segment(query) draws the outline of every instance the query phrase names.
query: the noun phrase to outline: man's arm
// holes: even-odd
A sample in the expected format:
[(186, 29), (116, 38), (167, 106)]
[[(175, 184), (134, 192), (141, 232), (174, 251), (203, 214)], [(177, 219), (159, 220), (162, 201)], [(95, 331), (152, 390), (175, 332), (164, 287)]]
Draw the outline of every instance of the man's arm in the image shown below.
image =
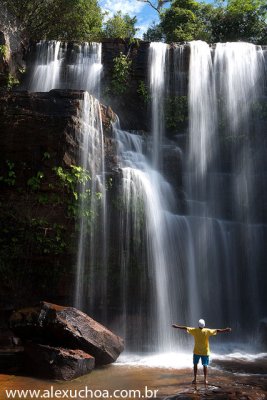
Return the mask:
[(220, 333), (231, 332), (231, 328), (227, 327), (229, 328), (220, 329), (216, 329), (217, 333)]
[(174, 324), (172, 324), (172, 327), (175, 328), (185, 330), (187, 330), (187, 327), (185, 326), (181, 326)]

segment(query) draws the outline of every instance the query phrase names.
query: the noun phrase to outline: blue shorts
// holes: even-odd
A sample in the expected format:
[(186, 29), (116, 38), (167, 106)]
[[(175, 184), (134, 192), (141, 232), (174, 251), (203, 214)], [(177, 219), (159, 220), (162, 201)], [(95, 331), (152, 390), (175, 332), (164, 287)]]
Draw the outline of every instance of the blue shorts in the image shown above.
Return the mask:
[(197, 365), (201, 357), (201, 360), (203, 366), (208, 366), (209, 364), (209, 356), (206, 356), (193, 354), (193, 364), (196, 365)]

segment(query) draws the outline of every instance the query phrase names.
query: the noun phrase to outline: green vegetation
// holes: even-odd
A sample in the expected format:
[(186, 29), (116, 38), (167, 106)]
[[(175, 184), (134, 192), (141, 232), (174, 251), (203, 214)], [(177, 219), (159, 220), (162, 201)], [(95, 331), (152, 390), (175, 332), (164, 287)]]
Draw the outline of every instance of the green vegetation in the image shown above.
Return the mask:
[(196, 1), (190, 0), (177, 0), (171, 3), (171, 7), (165, 11), (161, 18), (161, 28), (165, 36), (167, 42), (178, 42), (189, 41), (201, 36), (201, 30), (202, 26), (196, 14), (199, 7), (199, 5)]
[(130, 70), (132, 62), (128, 57), (122, 53), (121, 52), (119, 56), (114, 58), (113, 75), (112, 73), (111, 89), (113, 94), (118, 95), (124, 94), (127, 91), (129, 83)]
[(10, 90), (14, 88), (15, 86), (19, 85), (20, 82), (19, 81), (15, 76), (10, 73), (9, 72), (7, 79), (6, 86), (8, 90)]
[(172, 0), (170, 7), (160, 13), (160, 23), (150, 27), (144, 37), (147, 40), (164, 40), (168, 42), (176, 41), (205, 40), (209, 42), (220, 42), (242, 40), (261, 44), (266, 42), (267, 36), (267, 24), (266, 20), (267, 14), (267, 6), (265, 0), (237, 0), (217, 1), (214, 5), (202, 3), (192, 0)]
[[(149, 4), (159, 15), (160, 19), (159, 24), (153, 23), (144, 35), (144, 39), (153, 41), (160, 40), (168, 42), (176, 41), (180, 42), (200, 39), (210, 42), (220, 42), (242, 40), (261, 44), (267, 41), (267, 9), (266, 0), (216, 0), (213, 4), (192, 0), (138, 0)], [(127, 39), (133, 39), (138, 30), (135, 26), (137, 21), (136, 16), (132, 17), (119, 11), (103, 24), (104, 15), (97, 0), (10, 0), (1, 0), (17, 18), (28, 32), (32, 39), (49, 39), (75, 41), (86, 41), (99, 40), (103, 37)], [(5, 58), (9, 57), (6, 46), (0, 46), (0, 53)]]
[[(91, 179), (89, 172), (81, 167), (72, 165), (69, 169), (58, 167), (54, 168), (55, 173), (59, 180), (61, 187), (66, 190), (67, 194), (67, 206), (68, 216), (75, 219), (80, 218), (86, 218), (87, 225), (90, 226), (91, 222), (98, 215), (95, 215), (95, 209), (93, 205), (96, 201), (101, 200), (102, 196), (102, 192), (96, 192), (92, 197), (92, 193), (88, 183)], [(80, 207), (82, 203), (83, 207)]]
[[(66, 255), (72, 254), (73, 246), (77, 239), (77, 233), (79, 228), (78, 219), (84, 216), (88, 229), (97, 216), (97, 207), (103, 193), (96, 192), (93, 196), (90, 187), (91, 178), (88, 171), (79, 166), (63, 167), (53, 167), (53, 155), (45, 151), (42, 158), (43, 164), (43, 171), (34, 171), (25, 163), (17, 163), (7, 160), (0, 165), (1, 173), (0, 180), (1, 188), (0, 205), (1, 209), (0, 222), (1, 227), (0, 244), (0, 271), (4, 280), (3, 285), (7, 290), (17, 288), (22, 282), (27, 282), (29, 273), (38, 287), (47, 287), (58, 279), (71, 264), (66, 262)], [(111, 177), (106, 183), (106, 191), (113, 185)], [(83, 202), (83, 208), (79, 207)]]
[(137, 19), (136, 17), (131, 18), (128, 14), (123, 15), (121, 11), (118, 11), (112, 18), (108, 19), (104, 26), (104, 36), (108, 38), (112, 38), (129, 39), (134, 38), (135, 35), (138, 30), (135, 26)]
[(158, 41), (162, 41), (164, 35), (163, 32), (161, 25), (162, 24), (156, 24), (154, 21), (151, 26), (148, 28), (147, 32), (144, 33), (143, 38), (144, 40), (153, 42)]
[(37, 0), (2, 0), (14, 14), (15, 14), (22, 25), (29, 33), (32, 39), (47, 39), (77, 41), (88, 41), (99, 38), (101, 34), (103, 16), (97, 0), (45, 0), (41, 1)]
[(2, 282), (2, 288), (4, 287), (8, 290), (18, 290), (23, 291), (24, 285), (33, 284), (33, 291), (36, 284), (40, 288), (49, 288), (59, 279), (59, 275), (63, 273), (67, 266), (60, 258), (64, 259), (64, 255), (70, 246), (71, 238), (67, 231), (66, 227), (58, 223), (51, 223), (48, 219), (35, 217), (31, 212), (30, 205), (23, 210), (27, 211), (22, 214), (16, 205), (9, 204), (1, 204), (1, 209), (0, 222), (1, 226), (0, 245), (0, 271)]
[(169, 97), (165, 100), (166, 118), (166, 125), (168, 129), (170, 129), (174, 130), (180, 128), (187, 122), (188, 118), (188, 100), (187, 96), (175, 96), (173, 97)]
[(10, 48), (6, 45), (0, 45), (0, 54), (4, 60), (7, 60), (8, 59), (10, 54), (9, 49)]
[(139, 84), (137, 91), (137, 92), (140, 96), (145, 104), (149, 104), (148, 103), (150, 99), (149, 89), (148, 88), (144, 81), (140, 81)]
[(214, 9), (213, 13), (210, 15), (212, 35), (213, 41), (234, 41), (238, 40), (251, 41), (257, 43), (264, 43), (267, 38), (267, 24), (266, 20), (267, 14), (267, 6), (265, 0), (228, 0), (226, 6), (221, 5)]
[[(23, 187), (22, 181), (20, 187), (17, 186), (17, 178), (15, 170), (15, 164), (7, 159), (2, 169), (3, 173), (0, 177), (0, 183), (5, 186), (12, 188), (20, 192), (22, 197), (24, 196), (28, 203), (29, 198), (36, 205), (42, 205), (61, 206), (66, 208), (66, 218), (70, 218), (75, 220), (81, 217), (87, 217), (89, 225), (92, 219), (96, 217), (92, 208), (93, 201), (99, 201), (102, 197), (102, 193), (96, 192), (93, 199), (89, 183), (91, 179), (90, 175), (88, 171), (79, 166), (71, 165), (70, 168), (56, 167), (49, 171), (49, 169), (46, 177), (43, 171), (39, 171), (35, 174), (27, 179), (25, 183), (26, 187)], [(112, 185), (112, 178), (106, 183), (106, 190), (110, 189)], [(50, 158), (50, 153), (44, 153), (43, 160), (44, 161)], [(48, 184), (47, 180), (54, 181)], [(83, 208), (79, 207), (83, 202)], [(26, 165), (24, 170), (27, 171)]]
[(36, 175), (28, 179), (27, 184), (30, 188), (31, 190), (35, 191), (40, 190), (41, 186), (42, 179), (44, 178), (44, 173), (40, 171), (38, 171)]
[(6, 166), (4, 175), (2, 176), (0, 176), (0, 181), (10, 187), (15, 186), (16, 182), (16, 174), (14, 170), (15, 164), (12, 162), (8, 160), (5, 161)]
[(78, 200), (79, 194), (78, 196), (79, 185), (84, 186), (86, 185), (89, 180), (92, 180), (88, 171), (79, 166), (71, 165), (70, 169), (68, 169), (61, 167), (55, 167), (54, 170), (62, 185), (64, 187), (67, 189), (68, 193), (70, 193), (75, 200)]

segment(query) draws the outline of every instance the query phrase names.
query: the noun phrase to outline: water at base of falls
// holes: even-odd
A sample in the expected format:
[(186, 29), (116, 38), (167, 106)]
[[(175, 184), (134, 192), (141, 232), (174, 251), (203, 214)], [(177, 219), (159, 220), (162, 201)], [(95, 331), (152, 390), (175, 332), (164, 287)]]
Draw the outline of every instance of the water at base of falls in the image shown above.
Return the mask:
[[(193, 365), (193, 357), (191, 352), (180, 350), (179, 351), (160, 353), (141, 354), (129, 353), (123, 354), (119, 357), (114, 366), (142, 367), (176, 369), (192, 369)], [(237, 345), (225, 347), (217, 347), (210, 357), (210, 366), (214, 368), (211, 360), (227, 360), (227, 362), (236, 362), (240, 364), (240, 362), (247, 362), (256, 364), (258, 360), (267, 359), (267, 353), (260, 353), (262, 352), (255, 353), (255, 348), (247, 349), (241, 343), (239, 348)], [(242, 366), (240, 371), (242, 374)], [(254, 370), (257, 371), (257, 366)]]

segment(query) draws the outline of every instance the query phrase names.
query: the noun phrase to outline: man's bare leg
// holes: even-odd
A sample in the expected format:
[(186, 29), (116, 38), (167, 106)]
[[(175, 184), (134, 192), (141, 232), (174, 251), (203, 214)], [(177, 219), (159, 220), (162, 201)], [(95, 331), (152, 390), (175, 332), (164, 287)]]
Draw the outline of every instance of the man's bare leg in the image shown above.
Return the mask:
[(207, 366), (204, 365), (203, 367), (204, 375), (204, 382), (206, 386), (208, 384), (207, 377), (207, 368), (208, 370)]
[(197, 364), (194, 364), (194, 380), (192, 382), (194, 385), (196, 383), (197, 371)]

